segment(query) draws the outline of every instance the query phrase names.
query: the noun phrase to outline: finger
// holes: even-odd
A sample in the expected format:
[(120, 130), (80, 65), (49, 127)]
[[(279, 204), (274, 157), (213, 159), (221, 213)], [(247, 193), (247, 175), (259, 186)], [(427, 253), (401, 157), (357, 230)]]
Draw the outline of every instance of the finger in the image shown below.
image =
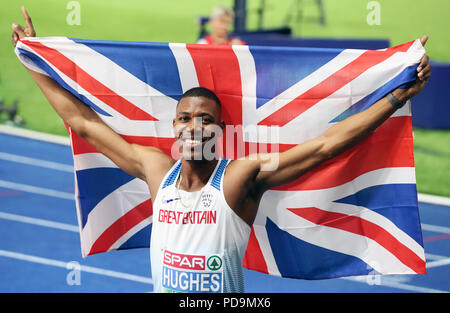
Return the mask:
[(12, 35), (12, 43), (15, 47), (17, 43), (17, 41), (19, 38), (16, 32), (13, 32)]
[(423, 56), (418, 67), (417, 70), (419, 73), (428, 63), (429, 59), (428, 55)]
[(417, 76), (422, 80), (427, 79), (431, 74), (431, 67), (429, 68), (426, 69), (428, 70), (425, 70), (418, 74), (421, 74)]
[(417, 68), (417, 72), (420, 72), (418, 73), (425, 71), (423, 70), (428, 69), (428, 71), (431, 67), (431, 65), (425, 62), (424, 63), (420, 63), (420, 64)]
[(429, 64), (428, 64), (418, 73), (418, 77), (422, 79), (429, 73), (431, 69), (431, 65)]
[(23, 26), (16, 24), (12, 24), (12, 28), (15, 33), (20, 37), (25, 37), (25, 35)]
[(23, 16), (24, 16), (26, 24), (26, 26), (31, 28), (32, 30), (33, 28), (33, 26), (31, 18), (28, 14), (24, 6), (21, 7), (21, 8)]
[(428, 39), (428, 37), (429, 36), (425, 35), (421, 38), (421, 42), (422, 46), (426, 46), (425, 45)]

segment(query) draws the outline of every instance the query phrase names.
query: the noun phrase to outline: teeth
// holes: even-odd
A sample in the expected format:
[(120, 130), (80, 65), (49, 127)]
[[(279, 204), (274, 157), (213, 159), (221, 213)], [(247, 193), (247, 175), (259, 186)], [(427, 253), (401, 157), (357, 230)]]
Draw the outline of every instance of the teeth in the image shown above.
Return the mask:
[(191, 145), (199, 144), (203, 141), (199, 140), (186, 139), (185, 142), (190, 145)]

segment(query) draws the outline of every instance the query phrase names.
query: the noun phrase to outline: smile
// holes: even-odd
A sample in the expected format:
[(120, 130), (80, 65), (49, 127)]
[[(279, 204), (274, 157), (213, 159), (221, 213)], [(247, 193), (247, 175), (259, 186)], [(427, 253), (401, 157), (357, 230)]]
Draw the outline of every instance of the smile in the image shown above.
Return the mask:
[(188, 145), (194, 146), (195, 145), (201, 144), (207, 141), (210, 138), (205, 137), (200, 140), (200, 139), (185, 138), (181, 138), (182, 142)]

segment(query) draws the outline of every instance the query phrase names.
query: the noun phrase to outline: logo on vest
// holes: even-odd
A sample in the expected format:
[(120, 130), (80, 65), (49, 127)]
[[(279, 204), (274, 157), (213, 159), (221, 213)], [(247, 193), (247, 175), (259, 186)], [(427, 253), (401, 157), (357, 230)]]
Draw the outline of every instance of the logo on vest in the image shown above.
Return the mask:
[(215, 271), (219, 270), (222, 266), (222, 261), (220, 257), (214, 255), (214, 256), (209, 257), (207, 262), (207, 266), (209, 270), (214, 271)]
[(163, 252), (162, 281), (163, 292), (222, 292), (223, 288), (223, 262), (221, 257), (217, 255), (194, 255), (180, 254), (166, 250)]
[(213, 198), (213, 196), (210, 192), (206, 192), (201, 195), (201, 202), (205, 208), (209, 208), (211, 206)]

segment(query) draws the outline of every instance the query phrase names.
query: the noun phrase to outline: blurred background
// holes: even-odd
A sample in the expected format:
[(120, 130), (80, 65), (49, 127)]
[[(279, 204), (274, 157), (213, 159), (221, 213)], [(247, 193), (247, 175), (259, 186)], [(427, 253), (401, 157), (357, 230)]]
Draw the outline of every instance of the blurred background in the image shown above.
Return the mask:
[[(414, 149), (418, 193), (450, 197), (450, 102), (449, 97), (450, 71), (450, 0), (381, 0), (377, 1), (355, 0), (119, 0), (84, 0), (72, 1), (50, 0), (3, 0), (0, 12), (0, 124), (67, 137), (67, 132), (62, 121), (56, 114), (16, 57), (11, 41), (11, 23), (25, 24), (19, 7), (24, 4), (31, 17), (38, 37), (61, 36), (85, 39), (162, 42), (195, 43), (202, 35), (211, 31), (208, 18), (213, 8), (220, 5), (235, 9), (232, 32), (249, 44), (374, 49), (380, 49), (421, 38), (425, 33), (430, 37), (425, 47), (433, 65), (431, 78), (425, 90), (413, 100)], [(1, 219), (7, 221), (15, 220), (34, 225), (47, 225), (49, 230), (40, 235), (39, 244), (28, 242), (35, 234), (33, 228), (10, 233), (12, 223), (0, 228), (1, 241), (0, 254), (14, 260), (22, 260), (54, 266), (61, 272), (50, 277), (41, 267), (24, 264), (20, 268), (0, 258), (0, 276), (5, 283), (0, 284), (0, 291), (148, 291), (148, 251), (113, 252), (92, 256), (80, 261), (74, 202), (69, 205), (67, 200), (38, 200), (0, 185)], [(450, 264), (448, 256), (449, 227), (449, 199), (444, 200), (448, 205), (438, 208), (421, 206), (421, 213), (427, 211), (425, 237), (427, 256), (436, 267)], [(373, 287), (365, 283), (363, 289), (354, 289), (347, 279), (344, 284), (307, 282), (299, 288), (292, 280), (259, 279), (253, 276), (253, 284), (247, 291), (275, 290), (308, 291), (374, 291)], [(384, 292), (393, 290), (432, 291), (437, 287), (448, 291), (448, 274), (436, 273), (438, 285), (427, 282), (427, 277), (413, 278), (425, 287), (412, 287), (405, 283), (413, 279), (382, 280), (390, 289), (378, 289)], [(83, 265), (82, 271), (106, 277), (111, 280), (111, 284), (86, 277), (81, 288), (75, 289), (66, 280), (68, 260), (77, 260)], [(57, 236), (61, 248), (57, 255), (52, 249), (44, 258), (43, 250), (36, 250), (47, 240), (52, 241)], [(67, 148), (45, 147), (50, 152), (71, 164), (71, 155)], [(73, 175), (70, 169), (65, 173), (68, 186), (54, 181), (67, 192), (73, 192)], [(40, 219), (52, 213), (60, 219), (56, 225)], [(31, 202), (34, 206), (41, 203), (47, 210), (26, 211)], [(114, 272), (124, 264), (134, 264), (124, 269), (133, 275)], [(47, 277), (35, 285), (29, 281), (30, 276)], [(0, 138), (0, 149), (13, 144)], [(115, 286), (116, 277), (131, 284)], [(50, 229), (65, 229), (64, 235), (53, 233)], [(34, 218), (26, 219), (13, 214), (21, 212)], [(438, 244), (440, 252), (433, 252), (432, 244)], [(72, 248), (66, 246), (66, 234)], [(106, 268), (110, 271), (101, 272), (98, 267)], [(4, 165), (0, 170), (9, 175)], [(58, 263), (52, 257), (66, 261)], [(31, 256), (20, 253), (30, 253), (41, 257)], [(67, 209), (64, 214), (55, 212)]]
[[(25, 24), (19, 7), (24, 4), (32, 18), (38, 36), (62, 36), (86, 39), (195, 43), (203, 30), (209, 32), (207, 19), (212, 9), (219, 5), (236, 8), (234, 31), (249, 44), (321, 46), (372, 49), (384, 48), (413, 40), (427, 34), (430, 38), (426, 46), (428, 54), (433, 62), (433, 75), (425, 91), (413, 101), (413, 114), (416, 155), (417, 184), (419, 192), (450, 196), (450, 109), (448, 103), (448, 84), (450, 80), (450, 53), (448, 49), (450, 45), (450, 2), (446, 0), (432, 0), (425, 2), (418, 0), (385, 0), (375, 1), (353, 0), (249, 0), (245, 1), (223, 0), (159, 0), (155, 1), (135, 0), (122, 1), (116, 0), (91, 0), (69, 1), (43, 0), (13, 0), (4, 5), (0, 13), (0, 88), (1, 108), (0, 123), (8, 123), (38, 131), (67, 136), (63, 123), (47, 103), (44, 97), (16, 58), (11, 43), (11, 23)], [(78, 21), (75, 15), (79, 11)]]

